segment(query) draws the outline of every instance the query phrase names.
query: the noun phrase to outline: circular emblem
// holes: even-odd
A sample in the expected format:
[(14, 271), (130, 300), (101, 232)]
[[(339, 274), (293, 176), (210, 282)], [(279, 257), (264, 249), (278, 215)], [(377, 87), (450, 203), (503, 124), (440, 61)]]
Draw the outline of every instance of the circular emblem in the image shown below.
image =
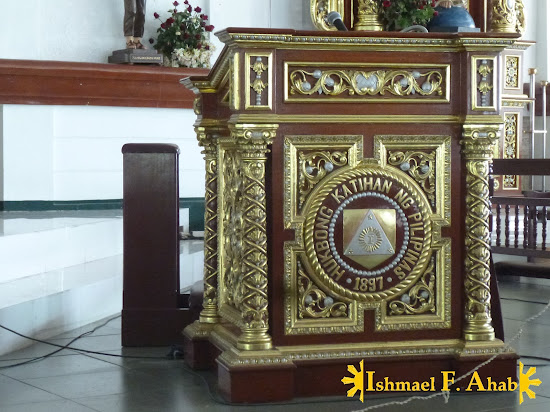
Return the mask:
[(304, 235), (308, 270), (325, 288), (348, 300), (373, 301), (393, 296), (404, 290), (424, 272), (431, 254), (431, 224), (429, 203), (412, 178), (401, 171), (372, 164), (363, 164), (354, 168), (343, 168), (331, 175), (325, 183), (317, 186), (304, 207), (305, 215)]

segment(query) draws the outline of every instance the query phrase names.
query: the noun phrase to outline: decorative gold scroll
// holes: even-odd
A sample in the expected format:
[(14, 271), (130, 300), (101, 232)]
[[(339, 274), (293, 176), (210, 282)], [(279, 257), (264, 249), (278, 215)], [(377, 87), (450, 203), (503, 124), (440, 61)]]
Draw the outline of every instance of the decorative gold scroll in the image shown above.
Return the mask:
[(466, 161), (466, 208), (465, 231), (466, 235), (465, 286), (465, 325), (463, 331), (465, 340), (472, 341), (486, 341), (495, 339), (494, 329), (491, 323), (490, 264), (490, 238), (489, 221), (491, 210), (489, 195), (489, 170), (494, 151), (494, 145), (498, 142), (500, 125), (482, 125), (464, 124), (462, 143), (462, 155)]
[[(313, 63), (290, 63), (285, 63), (288, 85), (285, 85), (285, 101), (299, 101), (313, 103), (324, 102), (347, 101), (352, 102), (358, 99), (380, 103), (407, 101), (411, 99), (418, 99), (424, 102), (432, 101), (441, 102), (449, 101), (449, 66), (444, 65), (427, 67), (426, 64), (408, 65), (384, 64), (384, 68), (368, 70), (373, 64), (349, 64), (343, 69), (333, 68), (339, 64), (333, 65)], [(301, 70), (300, 66), (309, 66)]]

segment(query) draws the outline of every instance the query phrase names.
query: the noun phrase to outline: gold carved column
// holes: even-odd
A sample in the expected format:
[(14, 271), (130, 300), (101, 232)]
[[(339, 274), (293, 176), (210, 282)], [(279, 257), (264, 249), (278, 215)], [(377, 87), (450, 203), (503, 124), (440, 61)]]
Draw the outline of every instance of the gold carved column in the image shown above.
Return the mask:
[(498, 140), (500, 133), (500, 125), (477, 125), (465, 124), (463, 132), (463, 138), (461, 142), (463, 158), (466, 162), (466, 203), (465, 238), (466, 252), (464, 285), (465, 289), (465, 324), (463, 329), (464, 339), (468, 341), (490, 341), (495, 339), (494, 329), (491, 323), (490, 264), (490, 238), (489, 221), (490, 217), (489, 182), (489, 171), (494, 151), (494, 147)]
[(268, 278), (266, 189), (266, 168), (267, 154), (275, 136), (278, 125), (261, 125), (237, 124), (229, 126), (231, 138), (236, 151), (240, 154), (240, 169), (242, 192), (240, 210), (242, 214), (240, 223), (242, 236), (240, 269), (238, 282), (234, 282), (233, 298), (235, 306), (240, 312), (241, 318), (240, 322), (241, 334), (238, 339), (237, 348), (244, 350), (263, 350), (272, 348), (272, 340), (268, 332)]
[(205, 192), (204, 245), (204, 271), (203, 275), (204, 287), (203, 309), (201, 312), (199, 320), (201, 324), (214, 324), (219, 322), (217, 289), (218, 285), (218, 237), (217, 233), (218, 223), (217, 203), (218, 195), (218, 179), (217, 162), (218, 154), (217, 143), (210, 132), (209, 134), (205, 127), (195, 127), (200, 146), (204, 148), (203, 153), (205, 157)]

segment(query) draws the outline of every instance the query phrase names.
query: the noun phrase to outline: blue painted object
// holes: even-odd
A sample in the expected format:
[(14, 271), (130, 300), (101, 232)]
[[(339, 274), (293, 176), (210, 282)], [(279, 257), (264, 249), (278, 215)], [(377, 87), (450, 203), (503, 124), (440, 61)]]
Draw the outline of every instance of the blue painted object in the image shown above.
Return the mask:
[(431, 32), (476, 32), (480, 31), (475, 25), (474, 20), (465, 7), (461, 6), (453, 6), (449, 8), (439, 6), (434, 9), (438, 12), (438, 15), (431, 19), (426, 28)]

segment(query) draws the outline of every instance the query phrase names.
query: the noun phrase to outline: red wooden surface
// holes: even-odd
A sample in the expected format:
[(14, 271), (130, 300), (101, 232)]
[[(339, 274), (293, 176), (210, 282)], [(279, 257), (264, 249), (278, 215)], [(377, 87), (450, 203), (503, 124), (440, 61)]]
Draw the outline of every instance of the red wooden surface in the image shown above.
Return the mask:
[(194, 93), (178, 83), (180, 79), (193, 75), (203, 75), (209, 73), (207, 69), (170, 68), (146, 65), (124, 65), (34, 60), (20, 60), (0, 59), (0, 104), (80, 105), (178, 108), (193, 108)]

